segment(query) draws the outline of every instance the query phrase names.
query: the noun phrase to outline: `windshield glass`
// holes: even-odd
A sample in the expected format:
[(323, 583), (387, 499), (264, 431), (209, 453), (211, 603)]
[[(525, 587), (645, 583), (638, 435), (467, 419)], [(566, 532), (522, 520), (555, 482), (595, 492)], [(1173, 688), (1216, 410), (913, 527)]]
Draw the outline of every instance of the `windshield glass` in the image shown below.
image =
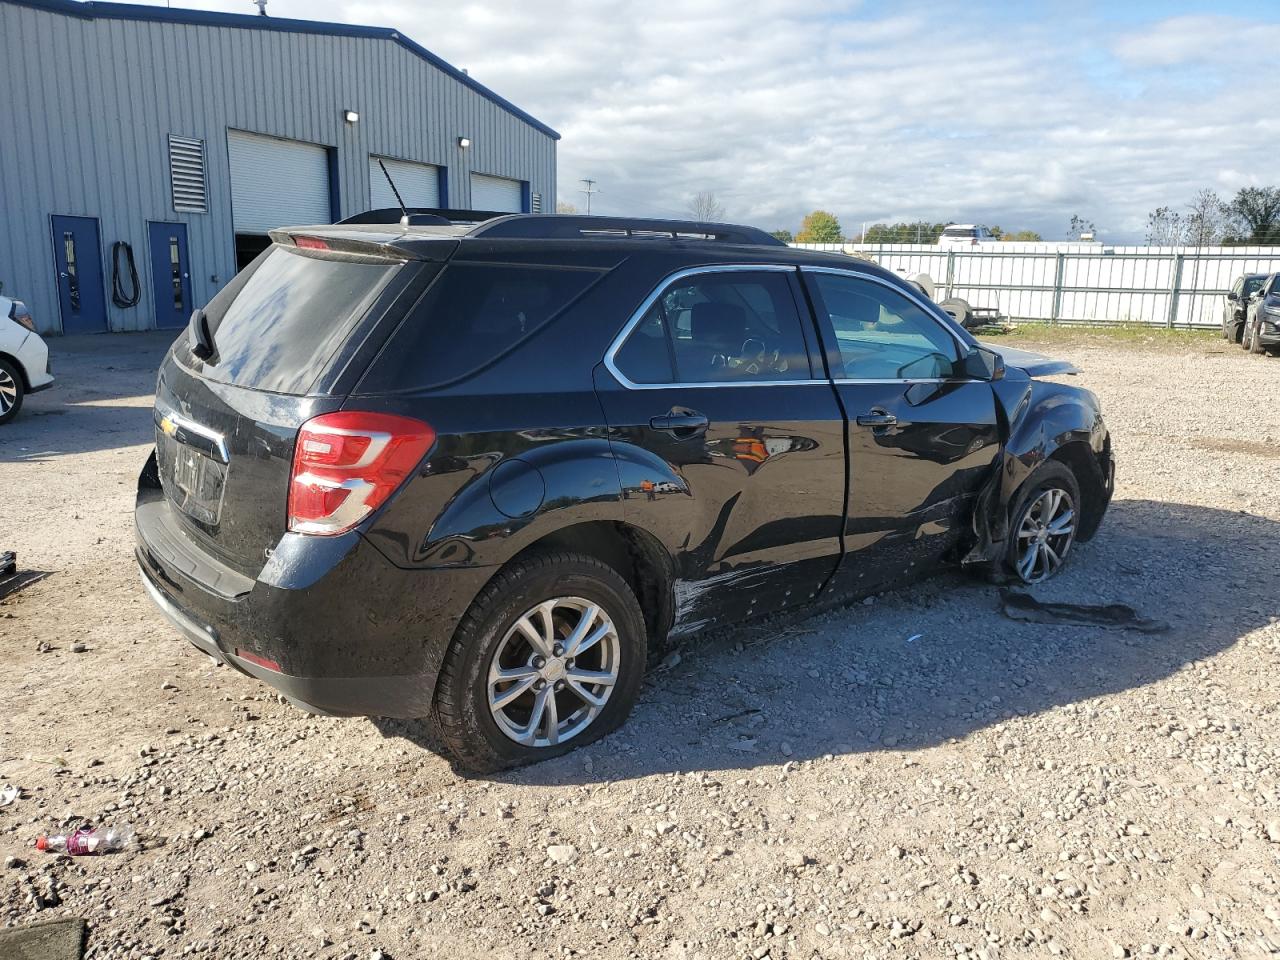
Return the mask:
[(964, 238), (972, 238), (978, 236), (978, 230), (971, 228), (961, 228), (949, 227), (943, 230), (943, 236), (947, 237)]
[(1245, 279), (1243, 291), (1245, 295), (1248, 296), (1258, 291), (1266, 280), (1266, 276), (1257, 276), (1255, 277), (1249, 277)]

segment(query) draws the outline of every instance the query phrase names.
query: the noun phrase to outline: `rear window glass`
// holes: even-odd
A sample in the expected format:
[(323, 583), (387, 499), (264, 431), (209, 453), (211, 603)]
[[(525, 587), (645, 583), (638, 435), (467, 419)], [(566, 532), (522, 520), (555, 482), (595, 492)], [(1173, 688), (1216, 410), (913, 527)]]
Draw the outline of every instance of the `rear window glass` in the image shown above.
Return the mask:
[(947, 237), (964, 238), (973, 238), (978, 236), (978, 230), (971, 228), (958, 228), (950, 227), (943, 230), (943, 236)]
[(396, 262), (368, 262), (318, 258), (276, 245), (248, 267), (211, 301), (204, 311), (216, 347), (216, 363), (203, 365), (202, 375), (214, 380), (278, 393), (305, 394), (311, 389), (400, 264)]
[(389, 342), (359, 388), (363, 393), (439, 385), (457, 379), (497, 360), (550, 322), (602, 276), (602, 271), (538, 265), (452, 262), (443, 271)]

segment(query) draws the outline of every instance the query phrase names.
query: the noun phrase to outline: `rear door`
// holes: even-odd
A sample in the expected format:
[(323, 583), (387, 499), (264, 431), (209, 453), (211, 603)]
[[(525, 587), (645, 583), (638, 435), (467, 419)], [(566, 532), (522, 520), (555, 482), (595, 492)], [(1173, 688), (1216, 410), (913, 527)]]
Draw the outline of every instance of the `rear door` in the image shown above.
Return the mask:
[(818, 363), (810, 366), (811, 327), (802, 320), (802, 295), (793, 266), (720, 266), (689, 269), (670, 276), (642, 304), (597, 371), (596, 386), (606, 415), (630, 521), (658, 535), (676, 559), (676, 634), (809, 600), (838, 565), (845, 480), (842, 413)]
[(366, 340), (401, 316), (417, 290), (424, 264), (367, 256), (333, 255), (274, 244), (220, 292), (203, 311), (213, 345), (213, 356), (203, 361), (194, 353), (191, 333), (178, 338), (160, 370), (155, 405), (158, 473), (174, 519), (208, 551), (239, 572), (255, 576), (286, 529), (287, 494), (294, 445), (299, 427), (309, 418), (341, 408), (345, 394), (342, 371)]
[(833, 347), (828, 354), (835, 386), (848, 416), (849, 498), (845, 532), (845, 556), (835, 586), (863, 592), (902, 580), (935, 565), (966, 531), (976, 495), (1000, 452), (994, 393), (989, 383), (958, 377), (958, 362), (967, 347), (920, 298), (876, 276), (849, 271), (805, 267), (802, 274), (817, 310), (824, 341)]

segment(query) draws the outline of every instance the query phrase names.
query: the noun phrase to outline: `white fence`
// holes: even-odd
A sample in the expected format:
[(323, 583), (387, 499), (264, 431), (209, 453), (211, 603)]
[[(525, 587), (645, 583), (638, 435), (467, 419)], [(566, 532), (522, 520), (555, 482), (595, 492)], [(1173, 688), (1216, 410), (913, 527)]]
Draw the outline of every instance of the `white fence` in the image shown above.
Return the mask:
[(797, 247), (861, 254), (906, 277), (926, 272), (936, 284), (936, 298), (961, 297), (975, 307), (993, 307), (1015, 320), (1106, 324), (1133, 323), (1179, 327), (1212, 327), (1220, 324), (1224, 295), (1240, 274), (1280, 272), (1280, 247), (1171, 247), (998, 243), (968, 250), (911, 244), (792, 244)]

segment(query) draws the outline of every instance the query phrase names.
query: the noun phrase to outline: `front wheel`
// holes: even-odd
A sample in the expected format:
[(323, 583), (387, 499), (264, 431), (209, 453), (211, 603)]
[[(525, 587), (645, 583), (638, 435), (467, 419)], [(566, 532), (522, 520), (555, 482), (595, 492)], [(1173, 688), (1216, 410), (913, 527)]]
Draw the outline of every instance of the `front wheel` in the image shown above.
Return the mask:
[(1049, 579), (1062, 568), (1074, 543), (1079, 517), (1080, 496), (1078, 483), (1072, 471), (1064, 464), (1051, 460), (1040, 465), (1024, 483), (1011, 514), (1010, 534), (1005, 559), (1006, 566), (1024, 583), (1033, 584)]
[(631, 589), (615, 570), (591, 556), (552, 552), (529, 557), (500, 572), (472, 604), (447, 651), (435, 692), (435, 709), (444, 748), (458, 766), (471, 772), (489, 772), (556, 756), (606, 735), (624, 722), (639, 692), (646, 662), (647, 640), (642, 613)]
[(24, 397), (24, 386), (20, 372), (8, 361), (0, 359), (0, 424), (4, 424), (15, 418), (22, 406)]

